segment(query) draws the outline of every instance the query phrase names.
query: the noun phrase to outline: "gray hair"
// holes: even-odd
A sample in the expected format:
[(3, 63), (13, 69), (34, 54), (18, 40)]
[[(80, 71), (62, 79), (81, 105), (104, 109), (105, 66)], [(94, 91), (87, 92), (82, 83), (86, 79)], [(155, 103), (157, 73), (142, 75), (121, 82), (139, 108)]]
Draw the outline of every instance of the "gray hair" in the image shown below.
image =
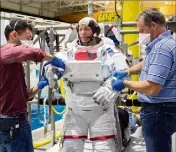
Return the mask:
[(147, 9), (139, 14), (136, 21), (138, 21), (142, 16), (143, 18), (144, 22), (144, 26), (145, 25), (150, 27), (151, 26), (151, 22), (154, 22), (162, 26), (165, 26), (166, 24), (165, 18), (164, 16), (158, 9), (154, 8), (150, 8), (148, 9)]

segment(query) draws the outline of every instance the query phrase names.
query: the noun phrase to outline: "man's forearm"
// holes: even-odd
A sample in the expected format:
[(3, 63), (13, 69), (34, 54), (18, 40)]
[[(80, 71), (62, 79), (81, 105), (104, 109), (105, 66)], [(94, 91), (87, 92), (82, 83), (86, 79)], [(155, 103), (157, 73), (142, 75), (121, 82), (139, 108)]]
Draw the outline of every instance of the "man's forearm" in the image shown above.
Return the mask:
[(124, 80), (123, 85), (124, 83), (124, 86), (132, 90), (148, 95), (152, 96), (156, 96), (160, 90), (162, 86), (159, 84), (154, 83), (146, 80), (147, 81), (136, 81), (138, 82), (132, 81)]
[(16, 45), (8, 44), (5, 48), (5, 46), (3, 47), (1, 53), (2, 51), (1, 56), (1, 62), (7, 64), (15, 63), (18, 62), (22, 62), (30, 60), (36, 62), (41, 62), (46, 55), (46, 53), (40, 49), (29, 47), (24, 46), (20, 45)]
[(135, 75), (140, 74), (141, 70), (142, 70), (143, 62), (144, 61), (140, 62), (137, 64), (128, 69), (127, 72), (128, 70), (130, 75)]
[(27, 91), (28, 95), (28, 100), (32, 99), (38, 92), (39, 90), (37, 86), (35, 87), (34, 87), (30, 89)]
[(47, 53), (40, 49), (36, 48), (28, 47), (20, 45), (12, 45), (12, 43), (9, 47), (7, 46), (3, 48), (2, 49), (1, 58), (1, 62), (6, 64), (10, 64), (16, 62), (22, 62), (30, 60), (36, 62), (42, 62), (43, 60), (45, 61), (49, 61), (53, 60), (53, 56), (48, 53)]

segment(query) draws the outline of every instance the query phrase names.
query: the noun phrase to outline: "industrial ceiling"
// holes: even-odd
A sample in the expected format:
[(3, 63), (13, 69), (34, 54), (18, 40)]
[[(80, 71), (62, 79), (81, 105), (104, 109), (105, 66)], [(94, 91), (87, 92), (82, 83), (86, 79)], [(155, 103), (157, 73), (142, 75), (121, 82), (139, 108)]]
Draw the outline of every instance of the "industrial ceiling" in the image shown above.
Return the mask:
[[(58, 17), (74, 13), (87, 13), (88, 11), (88, 5), (91, 1), (92, 3), (94, 13), (95, 12), (105, 12), (107, 4), (111, 2), (114, 2), (115, 0), (5, 0), (0, 0), (0, 5), (1, 11), (10, 12), (21, 13), (27, 15), (35, 16), (38, 17), (42, 17), (46, 19), (50, 19), (55, 20), (62, 21), (58, 19), (60, 18)], [(167, 1), (159, 1), (145, 0), (141, 0), (140, 2), (140, 6), (144, 8), (151, 7), (161, 6), (166, 5), (170, 5), (170, 3), (175, 3), (175, 0)], [(130, 0), (116, 0), (117, 1), (117, 2), (124, 1), (128, 1)]]
[[(86, 0), (1, 0), (1, 9), (4, 10), (12, 10), (18, 12), (22, 12), (28, 14), (40, 16), (44, 16), (48, 18), (52, 18), (55, 19), (59, 17), (57, 16), (62, 16), (66, 14), (74, 13), (78, 13), (87, 12), (88, 8), (88, 1)], [(105, 8), (105, 1), (93, 1), (93, 10), (96, 11), (103, 11)]]

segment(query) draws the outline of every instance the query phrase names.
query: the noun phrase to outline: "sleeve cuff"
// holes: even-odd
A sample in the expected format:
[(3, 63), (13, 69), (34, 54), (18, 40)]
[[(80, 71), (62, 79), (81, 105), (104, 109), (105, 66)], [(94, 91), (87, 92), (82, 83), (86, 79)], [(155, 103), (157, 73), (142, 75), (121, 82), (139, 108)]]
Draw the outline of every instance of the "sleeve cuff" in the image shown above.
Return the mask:
[(44, 51), (40, 51), (40, 62), (42, 62), (46, 55), (46, 52)]
[(153, 76), (149, 75), (151, 76), (147, 76), (147, 81), (149, 81), (162, 85), (164, 85), (165, 81), (166, 80), (158, 77)]

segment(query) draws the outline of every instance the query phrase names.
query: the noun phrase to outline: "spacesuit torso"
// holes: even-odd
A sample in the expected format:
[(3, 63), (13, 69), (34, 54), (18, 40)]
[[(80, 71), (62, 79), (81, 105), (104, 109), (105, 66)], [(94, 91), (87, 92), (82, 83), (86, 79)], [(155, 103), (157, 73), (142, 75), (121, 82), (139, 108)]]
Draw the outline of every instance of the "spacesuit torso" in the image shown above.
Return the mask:
[(103, 83), (113, 71), (123, 70), (127, 68), (128, 68), (128, 66), (126, 62), (126, 57), (120, 52), (119, 52), (114, 48), (109, 45), (103, 43), (105, 42), (101, 41), (100, 42), (100, 43), (96, 45), (92, 46), (81, 46), (77, 44), (67, 52), (67, 57), (64, 59), (66, 63), (66, 70), (64, 76), (64, 85), (66, 92), (66, 103), (67, 107), (74, 109), (89, 110), (93, 110), (98, 108), (102, 108), (103, 107), (95, 103), (92, 97), (96, 90), (100, 88), (100, 87)]

